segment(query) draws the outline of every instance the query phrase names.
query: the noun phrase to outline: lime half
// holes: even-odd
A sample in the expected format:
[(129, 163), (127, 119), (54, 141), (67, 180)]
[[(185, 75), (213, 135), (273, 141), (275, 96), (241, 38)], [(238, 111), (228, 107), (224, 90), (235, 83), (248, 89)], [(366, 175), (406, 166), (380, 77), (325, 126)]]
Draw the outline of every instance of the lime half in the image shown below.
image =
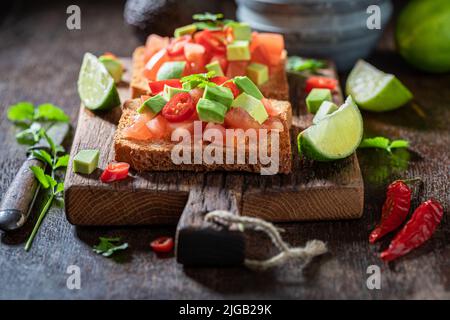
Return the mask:
[(81, 100), (86, 107), (92, 110), (106, 110), (114, 107), (120, 105), (120, 99), (114, 83), (114, 80), (108, 72), (104, 65), (93, 55), (89, 53), (85, 53), (79, 75), (78, 82), (78, 90)]
[(403, 105), (414, 97), (411, 93), (394, 75), (384, 73), (363, 60), (359, 60), (349, 75), (346, 85), (346, 93), (354, 98), (356, 103), (360, 108), (371, 111), (379, 112), (393, 110)]
[(314, 160), (323, 161), (327, 161), (341, 159), (347, 157), (353, 153), (360, 143), (363, 135), (363, 121), (359, 110), (350, 95), (343, 105), (336, 111), (328, 115), (316, 124), (309, 127), (298, 135), (298, 148), (300, 153)]

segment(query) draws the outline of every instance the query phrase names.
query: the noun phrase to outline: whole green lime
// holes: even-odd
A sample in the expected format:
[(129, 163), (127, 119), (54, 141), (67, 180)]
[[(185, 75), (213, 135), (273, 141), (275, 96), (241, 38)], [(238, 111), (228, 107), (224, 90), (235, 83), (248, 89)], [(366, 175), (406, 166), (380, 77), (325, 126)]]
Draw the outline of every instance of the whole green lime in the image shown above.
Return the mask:
[(398, 18), (396, 30), (396, 39), (399, 52), (410, 64), (422, 70), (439, 73), (450, 71), (450, 0), (413, 0), (405, 7)]

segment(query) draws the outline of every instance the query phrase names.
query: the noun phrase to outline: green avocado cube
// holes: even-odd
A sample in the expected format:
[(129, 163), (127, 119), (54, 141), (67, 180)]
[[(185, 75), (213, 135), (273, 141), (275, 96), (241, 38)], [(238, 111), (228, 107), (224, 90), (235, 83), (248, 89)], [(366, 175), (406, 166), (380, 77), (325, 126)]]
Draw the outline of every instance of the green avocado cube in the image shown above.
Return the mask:
[(196, 107), (200, 120), (207, 122), (222, 123), (224, 122), (225, 115), (227, 111), (227, 107), (222, 104), (218, 102), (202, 98), (198, 102)]
[(99, 151), (97, 150), (80, 150), (75, 156), (73, 159), (73, 171), (76, 173), (86, 174), (90, 174), (97, 168), (99, 159)]
[(189, 91), (197, 87), (200, 83), (200, 81), (193, 80), (191, 81), (190, 81), (182, 83), (182, 88), (185, 90)]
[(253, 119), (254, 119), (260, 124), (264, 123), (268, 119), (268, 115), (266, 110), (262, 102), (254, 97), (244, 92), (237, 97), (232, 103), (232, 107), (240, 107), (247, 111)]
[(316, 113), (319, 108), (324, 101), (332, 101), (332, 97), (330, 89), (313, 88), (306, 98), (306, 103), (308, 111), (312, 113)]
[(153, 96), (148, 99), (142, 103), (142, 105), (137, 109), (138, 113), (143, 113), (147, 110), (151, 110), (154, 114), (156, 114), (160, 112), (167, 102), (160, 94)]
[(224, 76), (224, 74), (221, 68), (220, 63), (216, 60), (206, 65), (206, 69), (209, 71), (213, 71), (215, 72), (214, 76)]
[(234, 37), (235, 40), (245, 40), (250, 41), (251, 39), (251, 28), (249, 24), (248, 23), (238, 22), (233, 22), (227, 25), (232, 28)]
[(313, 119), (313, 124), (317, 124), (317, 123), (328, 115), (332, 113), (337, 110), (338, 110), (338, 106), (336, 105), (332, 102), (328, 101), (323, 101)]
[(227, 59), (230, 61), (251, 60), (249, 59), (251, 58), (249, 46), (249, 41), (239, 40), (237, 40), (227, 45)]
[(163, 95), (164, 99), (167, 101), (168, 101), (175, 95), (179, 93), (186, 92), (190, 91), (189, 90), (181, 88), (177, 88), (169, 86), (167, 84), (164, 86)]
[(255, 84), (246, 76), (241, 76), (239, 77), (235, 77), (234, 80), (235, 84), (237, 85), (240, 90), (254, 97), (259, 100), (263, 98), (265, 98), (264, 97), (261, 92)]
[(176, 79), (180, 79), (182, 76), (186, 63), (185, 61), (169, 61), (171, 62), (166, 62), (162, 64), (158, 71), (156, 76), (156, 80), (160, 81), (161, 80)]
[(246, 70), (247, 75), (255, 84), (259, 86), (263, 84), (268, 81), (269, 77), (269, 70), (267, 66), (268, 65), (257, 63), (250, 63), (247, 68), (247, 72)]
[(218, 102), (225, 106), (226, 106), (228, 110), (234, 98), (233, 94), (229, 88), (220, 86), (206, 86), (205, 89), (203, 96), (204, 99), (212, 100), (213, 101)]
[(192, 34), (197, 30), (197, 26), (195, 24), (192, 24), (177, 28), (176, 28), (174, 32), (174, 37), (178, 38), (184, 35)]

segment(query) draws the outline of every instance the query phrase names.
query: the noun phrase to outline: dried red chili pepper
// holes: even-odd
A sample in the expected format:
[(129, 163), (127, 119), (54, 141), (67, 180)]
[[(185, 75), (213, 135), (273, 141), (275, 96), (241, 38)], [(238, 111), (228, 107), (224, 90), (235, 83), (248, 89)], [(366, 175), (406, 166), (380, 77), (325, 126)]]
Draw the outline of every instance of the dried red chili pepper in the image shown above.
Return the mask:
[(387, 250), (381, 253), (381, 259), (387, 262), (395, 259), (406, 254), (415, 248), (418, 247), (431, 237), (436, 228), (439, 224), (443, 215), (443, 208), (439, 202), (433, 199), (431, 199), (422, 203), (414, 212), (411, 218), (402, 229), (395, 237), (390, 244)]
[(387, 189), (386, 199), (383, 205), (381, 221), (375, 229), (371, 233), (369, 237), (369, 242), (374, 243), (386, 234), (398, 228), (403, 223), (407, 216), (410, 208), (411, 194), (411, 190), (403, 181), (399, 180), (390, 184)]

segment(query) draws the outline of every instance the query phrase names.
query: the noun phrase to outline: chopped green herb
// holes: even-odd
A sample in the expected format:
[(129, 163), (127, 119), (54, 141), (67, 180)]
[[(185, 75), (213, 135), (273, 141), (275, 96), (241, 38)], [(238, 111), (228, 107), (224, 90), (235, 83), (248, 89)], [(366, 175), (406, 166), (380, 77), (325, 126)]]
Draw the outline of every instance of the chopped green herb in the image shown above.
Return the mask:
[(217, 85), (213, 82), (209, 81), (210, 79), (211, 78), (215, 76), (215, 72), (213, 71), (209, 71), (208, 73), (194, 74), (186, 76), (180, 79), (183, 84), (186, 83), (195, 83), (195, 87), (198, 87), (203, 88), (207, 86), (215, 86)]
[(296, 56), (289, 56), (288, 59), (286, 66), (286, 70), (290, 72), (299, 72), (309, 70), (312, 72), (316, 72), (317, 69), (324, 68), (326, 65), (324, 61), (313, 59), (307, 59)]
[(217, 21), (223, 19), (224, 15), (221, 13), (214, 14), (207, 12), (203, 13), (195, 14), (191, 17), (195, 20), (200, 21)]
[(125, 243), (119, 244), (121, 240), (120, 237), (109, 238), (105, 237), (99, 237), (99, 242), (97, 245), (93, 247), (93, 251), (98, 254), (100, 254), (106, 257), (109, 257), (117, 251), (122, 250), (124, 250), (128, 248), (128, 243)]
[(221, 13), (214, 14), (207, 12), (204, 13), (200, 14), (194, 14), (192, 18), (197, 22), (192, 23), (196, 26), (197, 30), (202, 30), (206, 29), (211, 30), (220, 30), (226, 25), (235, 21), (228, 19), (223, 19), (224, 15)]
[(390, 153), (392, 152), (392, 149), (399, 148), (408, 148), (409, 146), (409, 142), (405, 140), (395, 140), (391, 141), (387, 138), (383, 137), (379, 137), (367, 138), (363, 139), (360, 145), (359, 144), (359, 148), (376, 148), (383, 149)]

